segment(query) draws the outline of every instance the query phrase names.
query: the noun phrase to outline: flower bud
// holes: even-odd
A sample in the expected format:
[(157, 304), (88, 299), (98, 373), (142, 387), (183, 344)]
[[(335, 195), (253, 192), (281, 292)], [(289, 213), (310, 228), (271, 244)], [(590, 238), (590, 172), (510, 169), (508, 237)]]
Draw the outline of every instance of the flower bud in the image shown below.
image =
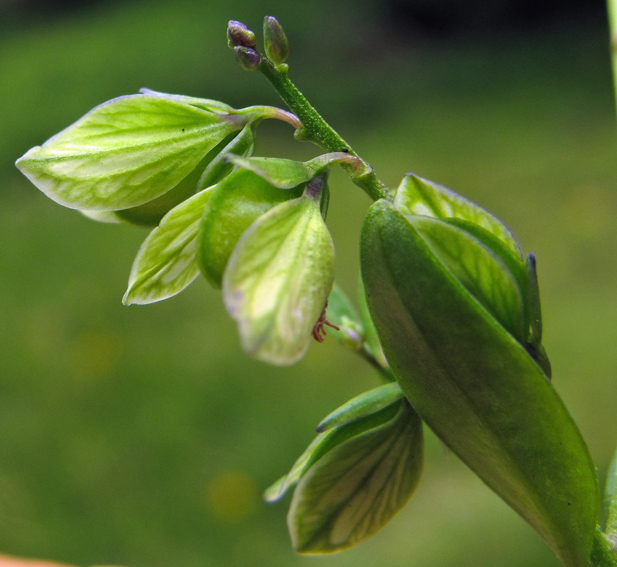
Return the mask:
[(241, 46), (254, 48), (256, 45), (256, 35), (242, 23), (238, 21), (230, 20), (228, 24), (227, 34), (229, 47), (233, 49), (238, 46)]
[(362, 229), (361, 246), (362, 275), (369, 309), (390, 367), (408, 400), (430, 428), (492, 489), (533, 526), (568, 567), (588, 565), (595, 528), (598, 497), (594, 467), (583, 438), (540, 365), (526, 348), (529, 329), (527, 278), (522, 260), (514, 251), (511, 236), (495, 218), (450, 191), (416, 178), (404, 181), (393, 203), (380, 199), (369, 210)]
[(289, 45), (288, 40), (282, 27), (278, 21), (274, 17), (266, 16), (264, 20), (264, 46), (267, 57), (276, 65), (280, 65), (285, 62), (289, 55)]
[(261, 59), (257, 51), (251, 47), (239, 46), (233, 47), (237, 62), (247, 71), (252, 71), (256, 70), (260, 63)]

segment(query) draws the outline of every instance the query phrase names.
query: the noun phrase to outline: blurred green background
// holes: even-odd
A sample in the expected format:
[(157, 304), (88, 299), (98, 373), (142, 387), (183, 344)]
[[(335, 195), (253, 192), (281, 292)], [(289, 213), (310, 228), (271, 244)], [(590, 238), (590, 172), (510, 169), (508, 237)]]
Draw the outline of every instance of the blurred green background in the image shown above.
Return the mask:
[[(608, 32), (600, 4), (542, 14), (509, 11), (507, 2), (367, 2), (313, 0), (303, 4), (280, 0), (75, 2), (63, 7), (3, 0), (0, 4), (0, 483), (0, 552), (87, 565), (112, 563), (136, 567), (302, 566), (551, 567), (559, 564), (539, 537), (428, 432), (425, 474), (410, 504), (376, 537), (345, 553), (319, 558), (294, 556), (284, 524), (288, 501), (266, 506), (261, 491), (285, 472), (309, 441), (319, 420), (349, 398), (378, 383), (371, 371), (332, 341), (313, 346), (303, 361), (291, 368), (270, 368), (245, 356), (218, 294), (200, 280), (176, 298), (146, 307), (122, 307), (121, 300), (134, 254), (147, 233), (138, 227), (99, 225), (44, 198), (13, 166), (18, 157), (105, 100), (143, 88), (220, 99), (233, 105), (281, 104), (262, 77), (239, 69), (225, 43), (226, 20), (240, 19), (257, 31), (265, 14), (278, 16), (291, 41), (290, 76), (324, 115), (389, 184), (396, 185), (408, 170), (453, 188), (497, 214), (538, 258), (545, 316), (545, 342), (553, 364), (555, 384), (587, 439), (602, 480), (617, 437), (617, 349), (614, 344), (617, 326), (617, 137), (608, 53)], [(358, 275), (357, 233), (369, 200), (337, 171), (333, 176), (329, 225), (337, 246), (337, 280), (353, 295)], [(257, 154), (305, 158), (318, 154), (317, 148), (292, 141), (290, 126), (263, 123)]]

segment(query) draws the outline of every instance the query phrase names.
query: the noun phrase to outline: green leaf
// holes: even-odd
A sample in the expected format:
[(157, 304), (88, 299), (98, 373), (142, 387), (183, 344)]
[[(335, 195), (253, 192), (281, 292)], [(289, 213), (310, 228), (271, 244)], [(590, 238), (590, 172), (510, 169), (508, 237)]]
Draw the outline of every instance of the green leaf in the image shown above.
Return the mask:
[(341, 152), (335, 152), (321, 155), (304, 163), (288, 159), (264, 157), (252, 157), (248, 158), (229, 156), (229, 160), (237, 166), (252, 171), (276, 187), (283, 189), (289, 189), (308, 182), (321, 173), (328, 170), (331, 166), (339, 163), (349, 161), (351, 155)]
[(529, 254), (526, 265), (526, 270), (528, 277), (528, 297), (530, 317), (531, 333), (531, 341), (534, 346), (539, 347), (542, 340), (542, 321), (540, 297), (539, 286), (537, 277), (536, 260), (534, 254)]
[(173, 208), (188, 198), (196, 192), (216, 184), (232, 170), (233, 165), (222, 159), (230, 153), (250, 154), (254, 146), (254, 130), (252, 124), (247, 124), (239, 134), (235, 133), (228, 137), (211, 150), (189, 175), (168, 192), (156, 198), (141, 205), (122, 210), (105, 212), (97, 211), (84, 215), (100, 222), (126, 222), (139, 226), (146, 226), (153, 227), (158, 225), (163, 217)]
[(608, 513), (605, 533), (611, 540), (613, 546), (617, 548), (617, 451), (614, 455), (610, 464), (606, 481), (605, 496), (605, 502)]
[(142, 94), (153, 97), (158, 97), (188, 105), (190, 105), (201, 109), (215, 112), (220, 111), (227, 113), (235, 112), (235, 109), (228, 105), (220, 101), (213, 100), (174, 94), (163, 93), (146, 88), (142, 88), (139, 92)]
[(82, 215), (92, 220), (103, 223), (114, 224), (118, 224), (123, 221), (112, 211), (79, 211)]
[(524, 310), (522, 297), (517, 283), (511, 273), (500, 259), (474, 237), (464, 230), (438, 219), (413, 215), (406, 219), (420, 235), (433, 253), (451, 273), (519, 342), (525, 343), (529, 331), (524, 326)]
[(362, 275), (370, 311), (388, 361), (406, 397), (433, 431), (492, 489), (535, 528), (568, 567), (581, 567), (588, 564), (596, 525), (598, 496), (595, 468), (581, 434), (550, 382), (522, 345), (511, 336), (469, 293), (435, 255), (411, 223), (383, 199), (370, 208), (363, 226), (361, 238)]
[(154, 227), (158, 225), (164, 216), (175, 207), (196, 193), (198, 181), (211, 157), (209, 153), (195, 168), (192, 172), (179, 182), (174, 188), (162, 195), (141, 205), (113, 212), (120, 220), (139, 226)]
[(198, 260), (200, 269), (210, 284), (217, 288), (221, 288), (224, 272), (230, 257), (238, 241), (247, 228), (258, 218), (276, 205), (301, 195), (302, 188), (290, 191), (282, 191), (250, 171), (241, 169), (235, 171), (218, 184), (204, 209), (198, 240)]
[(288, 474), (282, 477), (265, 491), (264, 498), (267, 502), (274, 502), (281, 499), (291, 487), (295, 486), (301, 477), (306, 471), (316, 451), (323, 447), (336, 431), (332, 430), (318, 435), (295, 462)]
[(275, 364), (291, 364), (301, 358), (308, 347), (313, 327), (319, 318), (333, 284), (334, 266), (334, 250), (331, 238), (320, 213), (318, 199), (305, 195), (276, 206), (260, 217), (242, 235), (231, 256), (223, 277), (223, 292), (227, 309), (238, 324), (243, 346), (246, 351), (260, 359)]
[(212, 192), (212, 187), (198, 193), (171, 210), (162, 220), (159, 226), (152, 231), (140, 248), (131, 271), (128, 288), (123, 299), (124, 304), (147, 304), (162, 300), (177, 294), (192, 282), (199, 272), (196, 260), (197, 236), (199, 224), (204, 207)]
[(339, 427), (363, 418), (376, 412), (402, 399), (403, 394), (398, 383), (390, 383), (378, 387), (363, 393), (344, 404), (321, 421), (317, 428), (317, 432), (324, 432), (335, 427)]
[(405, 505), (417, 486), (421, 474), (423, 457), (423, 442), (421, 421), (415, 412), (406, 404), (402, 404), (396, 418), (379, 427), (365, 432), (335, 447), (313, 465), (301, 478), (295, 491), (288, 517), (288, 525), (295, 551), (307, 554), (318, 554), (334, 552), (356, 545), (378, 531)]
[(468, 221), (456, 218), (448, 218), (443, 220), (466, 231), (485, 246), (502, 261), (511, 273), (518, 285), (524, 302), (526, 303), (528, 283), (528, 276), (526, 268), (519, 254), (515, 254), (510, 247), (495, 235), (479, 225), (474, 224)]
[(400, 405), (394, 403), (349, 423), (341, 425), (319, 434), (296, 461), (288, 474), (280, 479), (267, 490), (264, 495), (265, 499), (270, 502), (279, 500), (291, 487), (295, 486), (301, 477), (320, 459), (334, 448), (352, 438), (391, 421), (399, 413)]
[(217, 183), (230, 173), (234, 165), (228, 162), (227, 157), (231, 154), (241, 156), (250, 156), (254, 150), (255, 144), (255, 133), (254, 128), (255, 124), (251, 123), (246, 125), (239, 134), (235, 135), (230, 141), (224, 145), (210, 161), (198, 182), (198, 190), (204, 189)]
[(590, 567), (617, 567), (617, 555), (616, 542), (611, 542), (609, 538), (597, 528), (595, 535), (590, 560)]
[(404, 177), (397, 191), (394, 202), (395, 208), (404, 215), (419, 215), (432, 217), (440, 219), (459, 219), (481, 227), (495, 236), (507, 246), (518, 259), (522, 259), (520, 249), (515, 238), (503, 223), (482, 208), (445, 187), (410, 173)]
[(114, 99), (95, 108), (75, 123), (40, 146), (32, 148), (15, 164), (34, 184), (50, 198), (65, 206), (82, 210), (119, 210), (141, 205), (171, 190), (195, 168), (208, 152), (233, 132), (242, 128), (246, 119), (205, 110), (162, 97), (141, 95), (132, 95)]
[(263, 157), (253, 157), (247, 158), (236, 156), (229, 156), (229, 161), (241, 168), (252, 171), (272, 185), (281, 189), (290, 189), (307, 182), (314, 177), (313, 171), (302, 162), (287, 159)]
[[(388, 368), (388, 363), (384, 355), (375, 326), (374, 325), (367, 304), (362, 280), (360, 277), (358, 287), (358, 298), (360, 318), (364, 332), (365, 341), (364, 346), (367, 351), (382, 368)], [(382, 373), (384, 377), (386, 376)]]

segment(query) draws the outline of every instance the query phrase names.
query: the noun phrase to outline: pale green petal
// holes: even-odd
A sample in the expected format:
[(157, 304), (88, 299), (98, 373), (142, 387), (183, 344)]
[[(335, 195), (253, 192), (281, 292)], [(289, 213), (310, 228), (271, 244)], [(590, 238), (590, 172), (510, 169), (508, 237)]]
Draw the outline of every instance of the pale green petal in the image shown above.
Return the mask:
[(204, 206), (210, 196), (212, 187), (198, 193), (171, 210), (162, 220), (159, 226), (152, 231), (140, 248), (131, 271), (128, 289), (123, 299), (124, 304), (147, 304), (162, 300), (177, 294), (192, 282), (199, 272), (196, 260), (197, 235)]
[(33, 148), (17, 161), (18, 168), (47, 196), (65, 206), (82, 210), (119, 210), (141, 205), (169, 191), (190, 173), (211, 149), (234, 131), (242, 128), (244, 119), (210, 112), (165, 98), (142, 95), (132, 95), (114, 99), (95, 108), (75, 123), (40, 146)]
[(258, 358), (274, 364), (291, 364), (303, 356), (309, 345), (312, 330), (324, 307), (333, 283), (334, 267), (334, 251), (333, 244), (320, 212), (319, 203), (310, 197), (304, 196), (277, 205), (254, 222), (243, 234), (229, 260), (223, 279), (224, 299), (229, 312), (238, 323), (244, 350)]

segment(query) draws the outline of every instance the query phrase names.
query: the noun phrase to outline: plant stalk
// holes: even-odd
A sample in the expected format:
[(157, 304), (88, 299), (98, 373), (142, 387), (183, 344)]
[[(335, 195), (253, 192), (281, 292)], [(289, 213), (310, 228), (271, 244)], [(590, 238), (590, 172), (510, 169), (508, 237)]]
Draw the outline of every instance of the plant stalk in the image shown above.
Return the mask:
[(300, 119), (302, 126), (296, 133), (297, 139), (309, 141), (314, 143), (329, 152), (344, 152), (359, 158), (362, 162), (362, 167), (356, 170), (351, 166), (343, 164), (343, 167), (354, 183), (365, 191), (373, 201), (383, 198), (392, 200), (392, 196), (384, 184), (378, 179), (370, 165), (363, 160), (320, 115), (291, 81), (288, 76), (288, 68), (285, 64), (276, 66), (266, 57), (261, 54), (261, 61), (257, 69), (261, 71), (293, 113)]

